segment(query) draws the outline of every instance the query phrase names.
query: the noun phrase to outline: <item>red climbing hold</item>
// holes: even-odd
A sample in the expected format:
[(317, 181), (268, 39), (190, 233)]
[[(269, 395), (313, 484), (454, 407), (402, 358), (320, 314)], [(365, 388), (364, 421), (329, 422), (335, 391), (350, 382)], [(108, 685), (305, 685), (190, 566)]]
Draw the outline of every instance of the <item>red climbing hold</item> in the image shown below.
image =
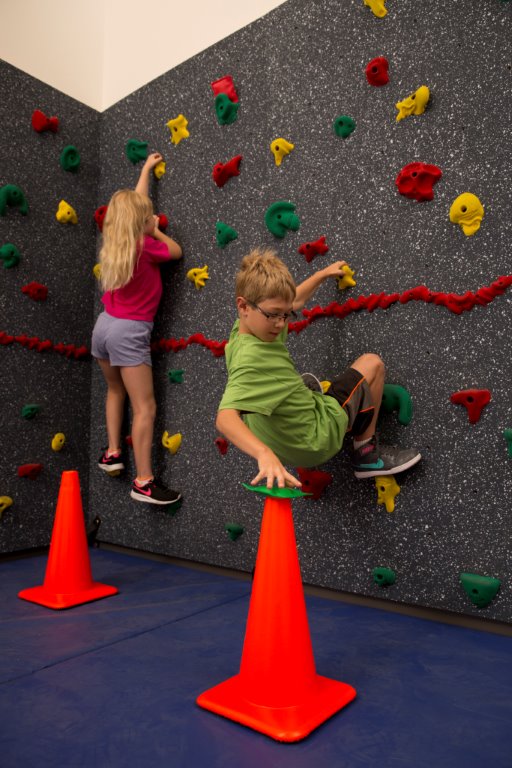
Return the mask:
[(388, 69), (389, 65), (387, 59), (381, 56), (373, 59), (366, 65), (366, 76), (369, 84), (375, 86), (381, 86), (386, 85), (389, 81)]
[(306, 242), (300, 245), (298, 252), (303, 255), (308, 263), (312, 261), (317, 255), (322, 255), (328, 252), (329, 248), (326, 243), (326, 238), (323, 236), (313, 242)]
[(26, 285), (21, 288), (22, 292), (27, 295), (31, 298), (36, 301), (42, 301), (46, 300), (48, 292), (48, 288), (46, 286), (34, 281)]
[(222, 187), (231, 177), (240, 175), (240, 168), (239, 170), (240, 163), (243, 158), (243, 155), (237, 155), (224, 164), (218, 163), (213, 167), (212, 176), (217, 186)]
[(18, 477), (26, 477), (30, 479), (36, 479), (43, 469), (42, 464), (36, 463), (32, 464), (25, 464), (18, 467)]
[(51, 117), (47, 117), (40, 109), (35, 109), (32, 115), (32, 127), (37, 132), (42, 132), (46, 131), (57, 132), (59, 127), (59, 120), (56, 116)]
[(103, 227), (104, 219), (107, 211), (108, 205), (104, 205), (95, 210), (94, 218), (100, 232), (102, 231)]
[(417, 200), (419, 202), (432, 200), (434, 196), (433, 185), (442, 177), (442, 172), (437, 166), (420, 162), (413, 162), (404, 166), (396, 178), (395, 182), (400, 193), (406, 197)]
[(217, 437), (214, 442), (218, 449), (221, 455), (226, 455), (228, 448), (229, 444), (227, 440), (225, 438)]
[(158, 216), (159, 221), (158, 222), (158, 229), (165, 232), (167, 228), (169, 223), (168, 218), (164, 213), (159, 213)]
[(231, 75), (227, 75), (217, 80), (212, 82), (211, 85), (214, 95), (216, 96), (222, 93), (226, 94), (230, 100), (236, 103), (239, 101), (237, 93), (234, 84), (233, 79)]
[(4, 345), (5, 346), (10, 344), (14, 342), (14, 336), (8, 334), (2, 331), (0, 333), (0, 345)]
[(321, 470), (314, 470), (299, 467), (297, 469), (302, 486), (302, 491), (306, 493), (311, 493), (313, 499), (318, 500), (327, 486), (331, 484), (333, 480), (333, 478), (331, 474)]
[(485, 389), (470, 389), (457, 392), (451, 395), (450, 399), (452, 403), (462, 405), (467, 408), (470, 423), (475, 424), (480, 418), (482, 410), (491, 400), (491, 394), (489, 390)]

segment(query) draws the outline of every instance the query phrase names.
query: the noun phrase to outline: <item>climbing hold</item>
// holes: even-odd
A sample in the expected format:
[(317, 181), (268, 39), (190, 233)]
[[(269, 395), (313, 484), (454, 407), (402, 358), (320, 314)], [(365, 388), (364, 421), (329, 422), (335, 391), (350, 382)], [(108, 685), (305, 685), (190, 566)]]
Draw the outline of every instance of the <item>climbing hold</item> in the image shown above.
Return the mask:
[(212, 82), (211, 81), (211, 86), (215, 96), (216, 96), (222, 93), (226, 94), (230, 99), (231, 101), (235, 102), (239, 101), (237, 93), (234, 84), (233, 79), (231, 75), (227, 75), (217, 80)]
[(167, 228), (169, 223), (168, 219), (166, 215), (162, 213), (158, 213), (158, 227), (160, 231), (165, 231)]
[(60, 432), (55, 434), (51, 442), (51, 446), (53, 451), (58, 452), (62, 449), (65, 443), (66, 439), (64, 433)]
[(330, 387), (332, 383), (331, 381), (326, 380), (322, 380), (320, 383), (323, 393), (325, 394)]
[(508, 452), (508, 456), (512, 458), (512, 430), (511, 428), (507, 428), (503, 430), (503, 435), (506, 441), (507, 445)]
[(13, 499), (9, 496), (3, 495), (4, 496), (0, 496), (0, 518), (1, 520), (2, 516), (6, 509), (10, 507), (13, 503)]
[(161, 179), (162, 177), (166, 172), (166, 162), (162, 160), (154, 167), (153, 172), (155, 176), (157, 179)]
[(101, 275), (101, 262), (100, 264), (99, 262), (95, 264), (92, 271), (96, 279), (99, 280)]
[(345, 276), (337, 278), (337, 284), (339, 289), (343, 290), (350, 287), (354, 287), (356, 285), (356, 281), (353, 278), (355, 271), (351, 269), (347, 264), (341, 269)]
[(21, 414), (24, 419), (29, 420), (33, 419), (41, 410), (41, 406), (37, 404), (27, 404), (22, 407)]
[(179, 144), (182, 139), (188, 138), (190, 134), (187, 128), (188, 121), (181, 113), (178, 117), (169, 120), (166, 124), (171, 132), (171, 142), (176, 145)]
[(326, 243), (326, 236), (322, 236), (314, 242), (306, 242), (300, 245), (298, 249), (299, 253), (305, 256), (306, 261), (309, 263), (318, 255), (323, 255), (329, 251), (329, 248)]
[(31, 122), (33, 129), (37, 132), (42, 132), (46, 131), (57, 132), (59, 127), (59, 120), (56, 116), (48, 117), (40, 110), (36, 109), (32, 114)]
[(276, 166), (280, 166), (284, 157), (290, 153), (294, 148), (294, 144), (293, 144), (282, 138), (277, 138), (271, 142), (270, 147), (271, 152), (274, 156), (275, 164)]
[(42, 464), (35, 463), (33, 464), (25, 464), (18, 467), (18, 476), (22, 478), (22, 477), (26, 477), (30, 479), (36, 479), (42, 471)]
[(383, 393), (381, 405), (381, 410), (389, 413), (394, 411), (398, 411), (398, 422), (406, 427), (410, 422), (412, 418), (412, 400), (408, 391), (403, 387), (399, 385), (385, 383)]
[(94, 214), (94, 219), (97, 225), (100, 232), (102, 231), (103, 227), (104, 219), (107, 211), (108, 205), (104, 205), (97, 208)]
[(129, 160), (134, 164), (146, 159), (148, 155), (148, 146), (147, 142), (143, 142), (136, 139), (130, 139), (127, 143), (125, 148), (126, 154)]
[(213, 167), (212, 176), (215, 183), (218, 187), (222, 187), (229, 179), (240, 174), (240, 163), (243, 159), (243, 155), (237, 155), (224, 164), (218, 163)]
[(465, 235), (470, 236), (477, 232), (480, 227), (481, 222), (484, 215), (484, 209), (477, 196), (471, 193), (466, 192), (458, 196), (452, 204), (450, 208), (449, 217), (451, 222), (459, 224)]
[(402, 168), (395, 180), (399, 193), (408, 198), (417, 200), (418, 202), (429, 201), (434, 198), (433, 185), (442, 177), (442, 172), (437, 166), (420, 162), (414, 162), (408, 164)]
[(35, 301), (42, 301), (46, 300), (48, 292), (48, 288), (44, 285), (34, 281), (30, 282), (32, 283), (27, 284), (21, 288), (21, 291)]
[(3, 268), (12, 268), (18, 265), (21, 257), (19, 250), (11, 243), (5, 243), (0, 249), (0, 259), (3, 263)]
[(375, 583), (383, 587), (393, 585), (396, 580), (396, 576), (395, 572), (391, 569), (387, 567), (375, 567), (372, 572), (373, 579)]
[(389, 81), (389, 73), (388, 75), (389, 65), (388, 60), (382, 55), (371, 60), (367, 65), (365, 71), (366, 77), (369, 84), (377, 87), (386, 85)]
[(284, 487), (286, 488), (274, 487), (269, 488), (266, 486), (253, 486), (242, 482), (243, 487), (247, 490), (277, 498), (297, 498), (311, 495), (311, 494), (302, 492), (299, 488), (292, 488)]
[(224, 223), (220, 221), (217, 221), (216, 226), (216, 240), (219, 247), (223, 248), (230, 242), (238, 238), (238, 234), (235, 229)]
[(176, 454), (180, 447), (182, 442), (182, 437), (181, 433), (177, 433), (173, 435), (169, 435), (168, 431), (164, 431), (162, 438), (162, 445), (169, 450), (172, 455)]
[(81, 159), (78, 151), (76, 147), (72, 145), (67, 145), (62, 151), (60, 157), (60, 164), (62, 168), (66, 171), (75, 172), (79, 167)]
[(215, 109), (218, 122), (221, 125), (228, 125), (234, 123), (237, 118), (237, 114), (239, 106), (239, 102), (232, 101), (226, 93), (219, 93), (215, 99)]
[(460, 579), (462, 586), (469, 597), (472, 603), (481, 608), (485, 607), (493, 600), (501, 586), (500, 580), (493, 577), (482, 576), (477, 574), (467, 573), (460, 573)]
[(7, 184), (0, 188), (0, 215), (5, 215), (7, 206), (12, 207), (16, 207), (22, 215), (26, 215), (28, 211), (28, 204), (24, 194), (18, 186), (13, 184)]
[(229, 445), (228, 441), (224, 438), (221, 437), (217, 437), (214, 441), (215, 444), (221, 455), (226, 455)]
[(269, 206), (265, 213), (265, 223), (270, 232), (279, 238), (283, 238), (288, 230), (297, 231), (300, 226), (300, 219), (295, 213), (295, 204), (285, 201), (277, 201)]
[(364, 0), (364, 5), (369, 7), (375, 16), (379, 18), (383, 18), (387, 14), (387, 10), (385, 6), (386, 0)]
[(205, 286), (205, 282), (209, 277), (208, 270), (208, 266), (206, 265), (201, 268), (193, 268), (188, 271), (186, 276), (190, 281), (194, 283), (197, 290)]
[(60, 223), (65, 224), (71, 223), (72, 224), (78, 224), (78, 218), (76, 212), (72, 206), (68, 204), (65, 200), (61, 200), (56, 214), (56, 218)]
[(168, 379), (170, 383), (182, 383), (183, 379), (184, 369), (172, 369), (167, 372)]
[(491, 401), (491, 392), (487, 389), (469, 389), (457, 392), (451, 395), (450, 399), (452, 403), (462, 405), (467, 408), (470, 423), (473, 424), (479, 421), (483, 408)]
[(413, 115), (419, 115), (423, 114), (430, 97), (430, 92), (428, 86), (420, 86), (415, 92), (411, 94), (405, 99), (397, 103), (396, 106), (398, 113), (396, 120), (398, 122), (407, 117)]
[(232, 541), (236, 541), (244, 532), (244, 528), (238, 524), (234, 523), (228, 523), (225, 525), (225, 529), (229, 535), (229, 537)]
[(311, 493), (313, 499), (318, 500), (323, 493), (326, 487), (332, 483), (334, 477), (330, 473), (320, 470), (315, 470), (299, 467), (297, 470), (302, 486), (303, 491)]
[(333, 129), (336, 135), (344, 139), (348, 137), (355, 129), (356, 125), (355, 121), (352, 117), (345, 115), (339, 115), (334, 121), (333, 125)]
[(394, 476), (379, 476), (375, 478), (375, 483), (378, 493), (378, 498), (377, 503), (380, 505), (385, 505), (387, 513), (390, 513), (394, 511), (395, 507), (395, 498), (400, 492), (400, 488), (398, 485)]

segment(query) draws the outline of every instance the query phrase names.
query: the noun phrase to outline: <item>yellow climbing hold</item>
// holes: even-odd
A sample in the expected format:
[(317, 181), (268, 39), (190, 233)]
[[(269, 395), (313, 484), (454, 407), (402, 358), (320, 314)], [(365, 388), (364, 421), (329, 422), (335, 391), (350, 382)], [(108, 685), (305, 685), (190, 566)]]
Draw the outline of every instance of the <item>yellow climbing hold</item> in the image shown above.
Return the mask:
[(356, 281), (353, 278), (355, 271), (351, 269), (347, 264), (342, 270), (344, 274), (344, 276), (337, 279), (338, 289), (343, 290), (349, 287), (353, 287), (356, 285)]
[(294, 148), (294, 144), (293, 144), (282, 138), (278, 138), (271, 142), (270, 147), (271, 151), (274, 156), (276, 166), (280, 166), (284, 157), (290, 153)]
[(331, 382), (327, 380), (324, 380), (320, 382), (321, 387), (324, 394), (328, 390), (331, 385)]
[(397, 483), (394, 476), (379, 476), (375, 478), (375, 482), (378, 493), (378, 504), (384, 504), (388, 513), (393, 512), (395, 508), (395, 498), (400, 492), (400, 488)]
[(154, 167), (153, 171), (156, 178), (159, 179), (165, 174), (166, 170), (166, 162), (162, 160)]
[(68, 204), (65, 200), (61, 200), (59, 204), (58, 209), (56, 215), (57, 220), (61, 223), (65, 224), (69, 223), (74, 224), (78, 224), (78, 218), (76, 212), (72, 206)]
[(101, 275), (101, 265), (99, 262), (95, 264), (92, 271), (96, 279), (99, 280)]
[(430, 97), (430, 89), (426, 86), (420, 86), (415, 92), (396, 104), (396, 108), (399, 110), (396, 120), (398, 122), (411, 115), (419, 115), (423, 114)]
[(162, 445), (169, 450), (172, 455), (176, 454), (180, 447), (182, 442), (182, 434), (178, 433), (171, 435), (165, 430), (162, 437)]
[(189, 132), (187, 128), (188, 122), (189, 121), (181, 114), (175, 118), (168, 121), (166, 125), (170, 129), (171, 133), (171, 142), (176, 145), (179, 144), (182, 139), (189, 137)]
[(387, 14), (387, 10), (385, 6), (386, 0), (364, 0), (364, 4), (369, 7), (376, 17), (383, 18)]
[(59, 432), (55, 434), (52, 440), (51, 444), (52, 450), (56, 452), (60, 451), (63, 447), (65, 443), (66, 439), (64, 433)]
[(459, 224), (465, 235), (470, 236), (474, 234), (480, 227), (481, 222), (484, 215), (484, 209), (477, 196), (471, 193), (466, 192), (458, 196), (452, 204), (450, 209), (449, 216), (451, 222)]
[(7, 496), (0, 496), (0, 519), (1, 519), (3, 512), (9, 507), (13, 504), (13, 500), (11, 497)]
[(203, 268), (193, 268), (188, 271), (186, 277), (192, 282), (193, 282), (197, 290), (205, 286), (205, 280), (209, 279), (208, 268), (206, 264)]

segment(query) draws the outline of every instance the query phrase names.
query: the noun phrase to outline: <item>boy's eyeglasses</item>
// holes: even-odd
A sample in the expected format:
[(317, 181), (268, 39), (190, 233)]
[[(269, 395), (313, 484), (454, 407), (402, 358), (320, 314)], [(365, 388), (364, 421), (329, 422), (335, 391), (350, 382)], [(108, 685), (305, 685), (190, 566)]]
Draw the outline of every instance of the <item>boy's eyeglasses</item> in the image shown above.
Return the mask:
[(289, 318), (296, 319), (297, 315), (293, 310), (289, 313), (271, 313), (267, 312), (260, 307), (256, 304), (246, 299), (248, 305), (257, 310), (269, 321), (274, 323), (282, 319), (285, 323), (289, 321)]

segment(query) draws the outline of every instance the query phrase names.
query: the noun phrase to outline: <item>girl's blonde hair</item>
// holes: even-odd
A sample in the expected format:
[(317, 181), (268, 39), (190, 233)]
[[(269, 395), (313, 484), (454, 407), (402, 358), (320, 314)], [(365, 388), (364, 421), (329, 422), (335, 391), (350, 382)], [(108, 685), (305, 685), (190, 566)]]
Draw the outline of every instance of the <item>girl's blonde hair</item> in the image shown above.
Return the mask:
[(99, 256), (101, 267), (101, 283), (104, 291), (111, 291), (125, 286), (132, 278), (143, 241), (144, 230), (147, 220), (153, 213), (153, 207), (150, 198), (130, 189), (123, 189), (115, 193), (109, 202), (103, 225), (103, 241)]
[(278, 297), (292, 303), (296, 295), (296, 288), (293, 278), (285, 265), (278, 257), (275, 251), (271, 249), (261, 249), (257, 248), (244, 257), (241, 263), (240, 268), (236, 276), (235, 288), (237, 297), (242, 296), (248, 301), (256, 304), (267, 299)]

